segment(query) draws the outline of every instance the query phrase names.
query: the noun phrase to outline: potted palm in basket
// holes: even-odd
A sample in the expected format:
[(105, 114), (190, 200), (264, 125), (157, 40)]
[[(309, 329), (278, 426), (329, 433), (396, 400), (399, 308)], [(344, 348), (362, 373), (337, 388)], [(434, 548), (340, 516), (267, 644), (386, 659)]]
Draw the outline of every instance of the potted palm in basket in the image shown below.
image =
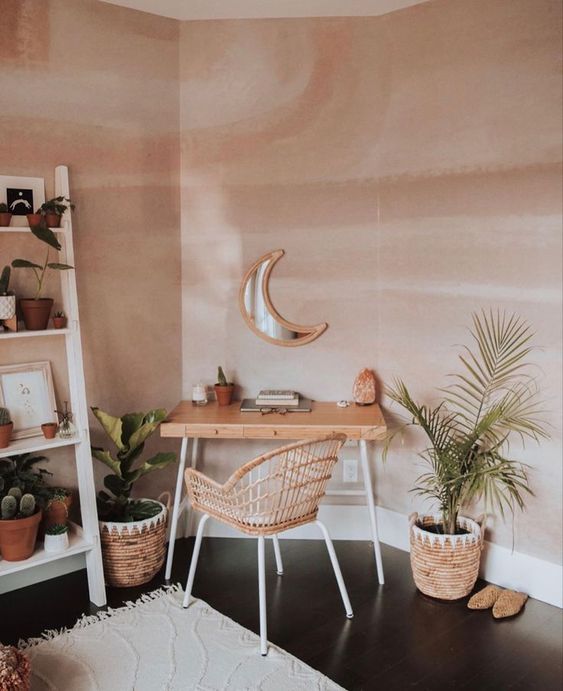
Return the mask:
[(148, 459), (139, 461), (146, 441), (167, 415), (164, 409), (155, 409), (145, 413), (130, 413), (117, 418), (95, 407), (91, 410), (118, 450), (115, 454), (98, 447), (92, 447), (93, 456), (109, 467), (112, 472), (104, 477), (105, 490), (99, 491), (97, 499), (104, 572), (108, 585), (119, 587), (137, 586), (150, 581), (162, 566), (165, 555), (165, 544), (168, 509), (161, 501), (150, 499), (131, 499), (131, 492), (136, 481), (147, 474), (165, 467), (176, 460), (176, 454), (171, 452), (160, 452)]
[(423, 593), (440, 599), (451, 600), (462, 598), (471, 591), (477, 578), (485, 526), (461, 514), (475, 501), (483, 499), (487, 510), (497, 509), (504, 518), (505, 509), (523, 508), (525, 495), (531, 493), (525, 465), (509, 456), (508, 441), (515, 436), (536, 441), (547, 436), (542, 422), (537, 387), (529, 372), (530, 364), (527, 359), (533, 334), (529, 325), (517, 315), (473, 314), (472, 347), (465, 347), (460, 357), (462, 372), (451, 375), (454, 383), (440, 391), (444, 398), (435, 406), (416, 403), (405, 384), (399, 380), (387, 394), (408, 412), (410, 419), (404, 426), (415, 425), (423, 430), (430, 444), (420, 455), (430, 468), (417, 479), (414, 491), (436, 503), (440, 513), (425, 515), (413, 514), (410, 519), (411, 564), (416, 585)]

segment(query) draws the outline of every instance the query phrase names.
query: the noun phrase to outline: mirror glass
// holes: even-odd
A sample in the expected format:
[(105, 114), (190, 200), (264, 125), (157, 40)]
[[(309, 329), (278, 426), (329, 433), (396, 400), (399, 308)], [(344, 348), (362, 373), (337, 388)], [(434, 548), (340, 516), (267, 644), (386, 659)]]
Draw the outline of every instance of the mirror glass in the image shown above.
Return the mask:
[(268, 341), (281, 345), (300, 345), (312, 341), (327, 328), (327, 324), (320, 324), (313, 326), (302, 326), (294, 324), (281, 317), (272, 303), (269, 291), (269, 285), (270, 275), (275, 264), (284, 254), (284, 250), (276, 250), (260, 258), (249, 270), (246, 274), (241, 285), (239, 300), (242, 314), (251, 329), (258, 335)]

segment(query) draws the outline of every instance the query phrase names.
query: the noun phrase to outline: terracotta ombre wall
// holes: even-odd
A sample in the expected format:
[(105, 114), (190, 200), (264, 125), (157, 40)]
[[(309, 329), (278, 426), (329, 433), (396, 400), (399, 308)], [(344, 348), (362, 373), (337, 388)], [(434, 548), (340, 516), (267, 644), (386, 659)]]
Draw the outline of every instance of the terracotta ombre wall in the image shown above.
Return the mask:
[[(264, 386), (288, 386), (323, 401), (349, 397), (354, 376), (363, 365), (373, 367), (386, 384), (401, 375), (417, 395), (430, 399), (456, 364), (456, 344), (467, 342), (471, 311), (490, 307), (517, 312), (531, 321), (537, 333), (541, 385), (552, 427), (552, 440), (516, 453), (532, 465), (531, 482), (536, 496), (527, 500), (527, 513), (514, 518), (514, 549), (557, 563), (561, 561), (561, 106), (560, 71), (561, 21), (559, 0), (438, 0), (378, 18), (186, 22), (180, 31), (184, 396), (189, 398), (193, 381), (213, 382), (216, 366), (221, 363), (250, 396)], [(274, 271), (271, 288), (275, 304), (285, 317), (304, 324), (327, 320), (330, 329), (312, 344), (301, 348), (278, 348), (259, 340), (243, 323), (236, 298), (242, 273), (259, 255), (280, 246), (288, 253)], [(377, 471), (377, 504), (405, 513), (421, 503), (407, 493), (419, 471), (414, 454), (422, 439), (408, 438)], [(236, 463), (263, 447), (216, 441), (205, 450), (204, 466), (218, 477), (225, 477)], [(512, 546), (512, 523), (490, 520), (494, 542)]]
[[(48, 195), (52, 196), (56, 164), (69, 165), (71, 193), (77, 207), (74, 216), (76, 262), (88, 401), (116, 414), (158, 406), (171, 407), (181, 395), (180, 297), (178, 37), (178, 22), (87, 0), (0, 0), (2, 36), (0, 43), (0, 174), (44, 176)], [(57, 338), (0, 343), (0, 363), (51, 360), (59, 402), (66, 392), (65, 363)], [(31, 257), (37, 243), (32, 237), (18, 243), (4, 236), (0, 241), (0, 267), (16, 256)], [(50, 466), (59, 482), (74, 483), (75, 475), (70, 454), (52, 452)], [(28, 285), (24, 273), (14, 271), (14, 286), (21, 295)], [(163, 475), (156, 484), (172, 484), (173, 469), (168, 479)], [(57, 278), (50, 283), (48, 292), (54, 290)], [(98, 478), (105, 473), (96, 463)]]

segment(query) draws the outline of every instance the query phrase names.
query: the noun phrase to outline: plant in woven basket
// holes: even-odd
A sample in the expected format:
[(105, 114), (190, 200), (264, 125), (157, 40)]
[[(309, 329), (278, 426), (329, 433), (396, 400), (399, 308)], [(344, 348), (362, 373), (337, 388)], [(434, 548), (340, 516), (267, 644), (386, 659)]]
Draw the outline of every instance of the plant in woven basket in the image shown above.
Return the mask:
[[(439, 506), (443, 522), (438, 531), (451, 536), (459, 532), (458, 516), (461, 510), (480, 498), (484, 498), (486, 510), (498, 509), (504, 518), (505, 509), (523, 508), (526, 494), (531, 494), (525, 465), (509, 456), (509, 440), (516, 435), (524, 443), (526, 439), (540, 440), (547, 437), (543, 422), (537, 385), (530, 372), (531, 365), (526, 358), (532, 350), (531, 341), (533, 333), (529, 325), (516, 315), (473, 313), (472, 348), (465, 346), (459, 357), (462, 367), (460, 372), (450, 375), (454, 381), (449, 387), (440, 389), (444, 399), (432, 406), (415, 402), (405, 384), (399, 379), (387, 394), (408, 412), (411, 420), (402, 426), (414, 425), (420, 427), (428, 437), (429, 445), (420, 455), (431, 468), (416, 480), (415, 493), (434, 500)], [(387, 439), (386, 450), (395, 433)]]
[(148, 500), (131, 500), (130, 496), (135, 482), (145, 475), (167, 466), (176, 460), (176, 454), (172, 452), (161, 452), (145, 460), (140, 460), (146, 440), (152, 435), (166, 415), (166, 411), (162, 409), (155, 409), (145, 413), (129, 413), (119, 417), (115, 417), (93, 406), (92, 411), (106, 433), (118, 449), (116, 454), (98, 447), (92, 447), (93, 456), (110, 468), (112, 473), (104, 477), (104, 486), (111, 494), (103, 490), (98, 493), (98, 512), (101, 519), (106, 521), (127, 522), (141, 520), (155, 516), (162, 510), (159, 503)]

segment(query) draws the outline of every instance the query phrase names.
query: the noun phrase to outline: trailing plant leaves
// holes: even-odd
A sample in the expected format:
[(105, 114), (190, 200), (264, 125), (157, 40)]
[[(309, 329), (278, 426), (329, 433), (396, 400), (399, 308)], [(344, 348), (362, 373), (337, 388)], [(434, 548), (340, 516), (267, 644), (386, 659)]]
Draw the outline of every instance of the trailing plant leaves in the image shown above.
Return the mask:
[(31, 226), (30, 230), (38, 239), (44, 242), (58, 251), (62, 250), (61, 249), (61, 244), (57, 239), (55, 233), (51, 229), (42, 224), (39, 225)]
[(51, 262), (46, 265), (50, 268), (57, 270), (69, 270), (74, 269), (74, 267), (63, 263), (53, 262)]
[(23, 259), (14, 259), (11, 264), (13, 268), (29, 268), (42, 270), (44, 268), (37, 264), (27, 260)]

